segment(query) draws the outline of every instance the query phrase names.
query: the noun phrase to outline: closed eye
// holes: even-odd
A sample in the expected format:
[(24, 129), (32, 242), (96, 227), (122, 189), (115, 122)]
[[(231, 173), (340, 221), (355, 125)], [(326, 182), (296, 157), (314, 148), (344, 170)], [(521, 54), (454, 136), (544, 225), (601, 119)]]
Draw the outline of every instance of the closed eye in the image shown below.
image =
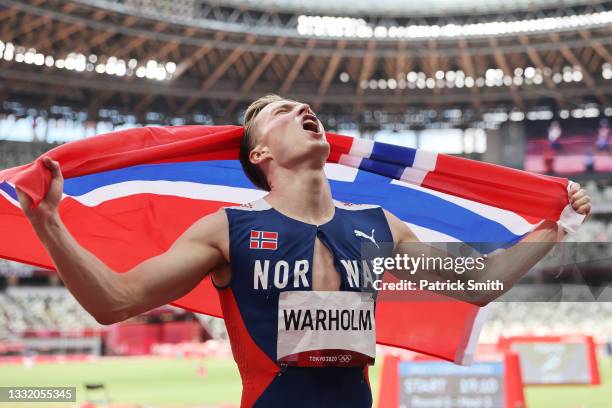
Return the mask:
[(292, 104), (284, 104), (275, 109), (274, 113), (273, 111), (273, 115), (278, 115), (276, 114), (288, 112), (293, 109), (294, 105)]

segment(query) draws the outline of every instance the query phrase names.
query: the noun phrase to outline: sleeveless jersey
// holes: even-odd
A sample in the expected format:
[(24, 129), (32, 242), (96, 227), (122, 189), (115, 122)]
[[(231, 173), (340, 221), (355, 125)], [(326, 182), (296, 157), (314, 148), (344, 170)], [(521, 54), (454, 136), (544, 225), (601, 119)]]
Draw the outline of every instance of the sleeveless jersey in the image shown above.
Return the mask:
[(243, 383), (242, 407), (371, 407), (372, 399), (366, 365), (359, 367), (296, 367), (277, 362), (277, 343), (279, 319), (279, 294), (286, 291), (311, 291), (314, 246), (316, 236), (326, 246), (332, 256), (336, 272), (340, 274), (340, 291), (362, 291), (366, 280), (372, 277), (360, 266), (363, 244), (381, 248), (375, 256), (388, 256), (388, 246), (378, 244), (393, 242), (392, 235), (382, 208), (375, 206), (349, 204), (335, 201), (335, 213), (330, 221), (319, 226), (292, 219), (272, 207), (263, 199), (242, 206), (225, 208), (229, 223), (229, 249), (231, 280), (225, 287), (217, 287), (234, 357), (237, 363)]

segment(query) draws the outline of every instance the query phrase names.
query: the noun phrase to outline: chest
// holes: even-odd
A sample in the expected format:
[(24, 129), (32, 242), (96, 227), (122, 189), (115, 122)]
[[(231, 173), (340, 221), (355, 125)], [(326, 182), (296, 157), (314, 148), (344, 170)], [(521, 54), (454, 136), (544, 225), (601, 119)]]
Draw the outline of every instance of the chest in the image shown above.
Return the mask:
[(334, 264), (334, 258), (329, 249), (318, 237), (315, 240), (313, 249), (312, 270), (312, 289), (316, 291), (332, 291), (339, 290), (341, 285), (343, 271), (337, 270)]

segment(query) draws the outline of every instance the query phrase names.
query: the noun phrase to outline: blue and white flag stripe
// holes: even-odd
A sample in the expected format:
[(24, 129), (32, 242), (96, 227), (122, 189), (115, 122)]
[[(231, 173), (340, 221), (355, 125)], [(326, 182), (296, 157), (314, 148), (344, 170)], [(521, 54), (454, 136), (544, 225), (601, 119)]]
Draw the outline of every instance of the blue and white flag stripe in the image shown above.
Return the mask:
[[(493, 250), (515, 242), (535, 227), (523, 218), (511, 212), (439, 192), (401, 181), (394, 180), (366, 171), (337, 164), (326, 164), (326, 170), (334, 198), (341, 201), (379, 205), (396, 215), (411, 227), (419, 239), (426, 241), (460, 241), (470, 243), (490, 243), (494, 246), (488, 250)], [(186, 162), (142, 165), (104, 172), (65, 180), (64, 193), (87, 206), (96, 206), (106, 201), (143, 193), (177, 196), (194, 199), (241, 203), (256, 200), (267, 193), (254, 188), (243, 172), (238, 161), (226, 161)], [(0, 192), (17, 205), (15, 189), (7, 183), (0, 183)], [(437, 214), (446, 214), (442, 219)]]

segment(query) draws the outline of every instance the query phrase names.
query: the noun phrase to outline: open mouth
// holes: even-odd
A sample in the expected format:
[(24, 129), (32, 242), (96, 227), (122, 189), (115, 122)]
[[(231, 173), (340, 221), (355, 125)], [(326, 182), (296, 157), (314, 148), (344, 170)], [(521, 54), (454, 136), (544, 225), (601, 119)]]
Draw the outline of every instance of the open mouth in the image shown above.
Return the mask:
[(315, 116), (313, 115), (307, 114), (302, 118), (302, 123), (303, 129), (309, 131), (317, 133), (319, 132), (319, 127), (318, 122)]

